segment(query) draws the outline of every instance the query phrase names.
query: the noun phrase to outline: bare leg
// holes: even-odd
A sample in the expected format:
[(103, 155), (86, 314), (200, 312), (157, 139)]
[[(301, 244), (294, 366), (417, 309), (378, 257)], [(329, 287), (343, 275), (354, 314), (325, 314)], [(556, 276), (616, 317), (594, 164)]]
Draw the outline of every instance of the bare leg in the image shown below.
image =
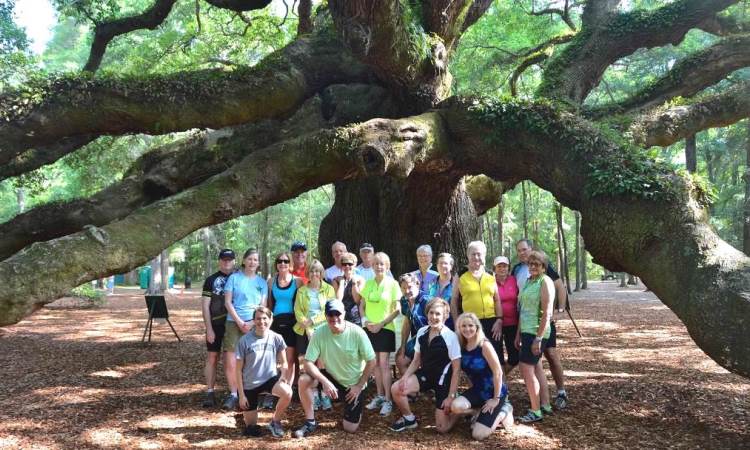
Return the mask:
[(537, 411), (540, 409), (540, 403), (539, 394), (540, 388), (539, 381), (535, 375), (535, 366), (522, 362), (520, 364), (523, 377), (529, 397), (532, 410)]
[(243, 416), (244, 422), (246, 426), (255, 425), (257, 424), (257, 408), (256, 410), (250, 411), (243, 411)]
[(534, 368), (535, 377), (538, 381), (539, 389), (539, 400), (541, 405), (550, 405), (550, 399), (548, 385), (546, 376), (541, 359)]
[(403, 355), (397, 354), (396, 359), (396, 365), (399, 371), (399, 374), (403, 375), (408, 368), (409, 364), (411, 363), (411, 359), (406, 357), (407, 356)]
[(299, 385), (299, 395), (300, 399), (306, 419), (311, 420), (315, 419), (313, 407), (313, 389), (317, 386), (318, 382), (306, 374), (300, 376), (298, 383)]
[(230, 391), (231, 392), (237, 394), (236, 369), (236, 362), (235, 355), (234, 351), (224, 351), (224, 364), (225, 374)]
[(415, 374), (406, 379), (402, 378), (392, 384), (391, 390), (392, 398), (402, 415), (407, 416), (412, 414), (409, 404), (408, 397), (409, 395), (417, 393), (420, 389), (418, 380)]
[(291, 385), (277, 381), (272, 390), (272, 394), (279, 398), (274, 412), (273, 419), (274, 421), (279, 422), (283, 419), (287, 409), (291, 401), (292, 392)]
[(390, 362), (389, 363), (390, 356), (390, 352), (379, 352), (377, 355), (378, 360), (378, 364), (381, 374), (381, 379), (383, 388), (383, 392), (387, 401), (391, 401), (391, 390), (392, 378)]
[(287, 347), (285, 351), (286, 353), (286, 358), (288, 362), (288, 367), (285, 373), (284, 372), (284, 376), (289, 382), (289, 386), (292, 386), (294, 383), (295, 377), (297, 370), (297, 360), (296, 349), (293, 347)]
[(449, 432), (455, 424), (460, 417), (460, 416), (447, 413), (440, 409), (435, 409), (435, 418), (436, 428), (437, 432), (443, 434)]
[(555, 347), (552, 347), (545, 349), (544, 354), (549, 364), (550, 370), (556, 386), (558, 390), (564, 390), (564, 375), (560, 357)]
[(204, 370), (204, 374), (206, 382), (206, 385), (209, 390), (213, 390), (215, 386), (216, 376), (216, 371), (218, 364), (219, 352), (207, 352), (206, 361)]

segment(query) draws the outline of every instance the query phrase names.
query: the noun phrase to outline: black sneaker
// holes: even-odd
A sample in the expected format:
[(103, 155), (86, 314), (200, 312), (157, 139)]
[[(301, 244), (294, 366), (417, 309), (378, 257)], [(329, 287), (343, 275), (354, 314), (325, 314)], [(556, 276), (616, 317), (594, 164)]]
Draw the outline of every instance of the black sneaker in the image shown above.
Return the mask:
[(231, 411), (235, 411), (237, 409), (239, 401), (238, 399), (239, 398), (229, 394), (225, 400), (222, 405), (222, 409)]
[(202, 403), (202, 407), (205, 408), (212, 408), (216, 406), (216, 403), (215, 394), (212, 390), (212, 392), (207, 392), (204, 400)]
[(568, 404), (568, 397), (566, 392), (562, 392), (557, 394), (557, 396), (555, 400), (555, 406), (558, 410), (562, 410), (566, 408)]
[(294, 432), (294, 436), (297, 438), (302, 438), (312, 433), (316, 430), (317, 426), (317, 424), (308, 422), (306, 420), (305, 424)]
[(400, 432), (405, 430), (417, 428), (418, 424), (416, 418), (409, 420), (402, 416), (402, 417), (392, 424), (389, 428), (393, 431)]
[(248, 437), (260, 437), (262, 433), (261, 434), (261, 429), (257, 424), (255, 425), (249, 425), (244, 428), (242, 435)]

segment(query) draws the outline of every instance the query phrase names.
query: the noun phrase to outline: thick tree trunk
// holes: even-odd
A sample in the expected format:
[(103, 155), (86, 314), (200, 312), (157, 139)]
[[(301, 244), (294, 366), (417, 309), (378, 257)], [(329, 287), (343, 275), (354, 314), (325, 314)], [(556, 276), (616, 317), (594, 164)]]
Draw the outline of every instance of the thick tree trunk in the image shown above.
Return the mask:
[(160, 292), (168, 292), (169, 288), (169, 257), (168, 252), (165, 248), (160, 254), (159, 261), (160, 285)]
[(577, 292), (581, 289), (582, 259), (582, 250), (580, 232), (580, 214), (578, 211), (574, 211), (575, 223), (575, 287), (574, 291)]
[(585, 246), (585, 241), (581, 238), (581, 251), (582, 255), (581, 264), (581, 289), (583, 290), (588, 289), (588, 278), (587, 274), (588, 262), (588, 253)]
[(694, 134), (685, 139), (685, 152), (686, 168), (688, 172), (693, 173), (697, 172), (697, 162), (696, 139), (696, 135)]
[(449, 252), (454, 256), (458, 268), (466, 263), (466, 247), (469, 242), (479, 237), (480, 224), (461, 176), (456, 174), (436, 175), (417, 173), (404, 180), (382, 177), (360, 181), (337, 182), (335, 202), (330, 212), (321, 223), (318, 247), (322, 261), (327, 267), (333, 263), (330, 248), (333, 241), (342, 241), (351, 249), (358, 249), (363, 242), (374, 244), (376, 251), (386, 252), (391, 260), (391, 269), (395, 276), (418, 268), (415, 253), (417, 247), (422, 244), (431, 244), (435, 255), (440, 252)]
[(743, 250), (746, 255), (750, 255), (750, 119), (748, 119), (746, 125), (747, 131), (745, 147), (746, 145), (746, 155), (744, 179), (745, 185), (745, 193), (743, 215)]

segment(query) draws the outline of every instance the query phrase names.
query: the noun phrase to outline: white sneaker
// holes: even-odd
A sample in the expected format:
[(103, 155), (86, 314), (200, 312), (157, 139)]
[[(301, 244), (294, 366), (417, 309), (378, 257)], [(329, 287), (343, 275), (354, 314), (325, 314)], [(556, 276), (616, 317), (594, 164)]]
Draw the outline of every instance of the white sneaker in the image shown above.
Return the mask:
[(380, 416), (389, 416), (393, 409), (393, 403), (390, 401), (383, 401), (380, 411)]
[(369, 410), (374, 410), (382, 406), (385, 401), (385, 398), (381, 396), (377, 395), (364, 407)]

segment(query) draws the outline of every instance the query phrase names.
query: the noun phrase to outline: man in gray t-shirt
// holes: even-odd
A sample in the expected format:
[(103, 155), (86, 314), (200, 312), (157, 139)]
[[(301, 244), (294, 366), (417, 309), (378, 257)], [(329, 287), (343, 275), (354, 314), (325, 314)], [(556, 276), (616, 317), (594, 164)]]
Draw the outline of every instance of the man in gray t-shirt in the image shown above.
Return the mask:
[(288, 366), (286, 358), (286, 345), (282, 336), (270, 330), (273, 314), (270, 309), (260, 305), (254, 312), (254, 321), (255, 328), (240, 338), (235, 347), (235, 357), (237, 361), (239, 396), (239, 405), (242, 410), (246, 427), (244, 434), (253, 437), (260, 436), (260, 430), (257, 424), (258, 395), (262, 393), (269, 393), (279, 398), (272, 421), (268, 426), (274, 437), (282, 437), (285, 433), (281, 426), (281, 421), (291, 399), (292, 392), (290, 382), (283, 377)]

